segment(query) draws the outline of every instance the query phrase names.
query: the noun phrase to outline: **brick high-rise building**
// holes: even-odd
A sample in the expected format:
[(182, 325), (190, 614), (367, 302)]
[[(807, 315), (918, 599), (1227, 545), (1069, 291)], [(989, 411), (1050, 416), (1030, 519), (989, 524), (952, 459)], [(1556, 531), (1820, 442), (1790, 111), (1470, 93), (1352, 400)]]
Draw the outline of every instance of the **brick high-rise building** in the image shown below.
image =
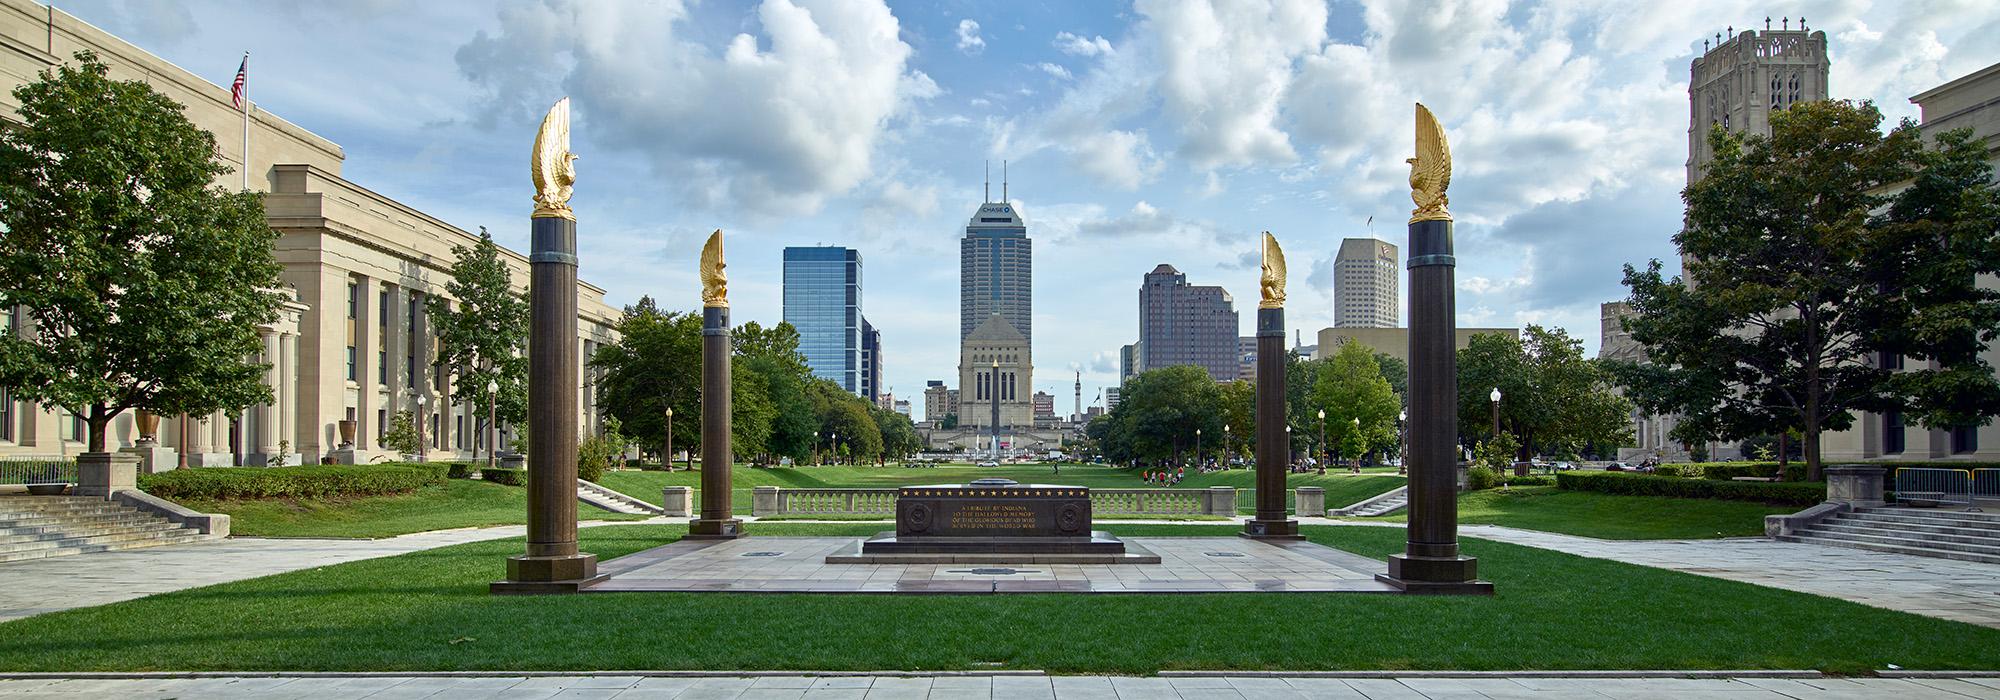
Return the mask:
[(1169, 264), (1161, 264), (1145, 275), (1139, 291), (1140, 335), (1138, 363), (1142, 371), (1180, 365), (1200, 366), (1216, 381), (1233, 381), (1239, 373), (1238, 342), (1238, 316), (1229, 293), (1220, 286), (1189, 285), (1186, 276)]
[(1334, 327), (1398, 327), (1400, 311), (1398, 288), (1398, 251), (1394, 244), (1371, 238), (1348, 238), (1343, 240), (1336, 255), (1334, 271)]

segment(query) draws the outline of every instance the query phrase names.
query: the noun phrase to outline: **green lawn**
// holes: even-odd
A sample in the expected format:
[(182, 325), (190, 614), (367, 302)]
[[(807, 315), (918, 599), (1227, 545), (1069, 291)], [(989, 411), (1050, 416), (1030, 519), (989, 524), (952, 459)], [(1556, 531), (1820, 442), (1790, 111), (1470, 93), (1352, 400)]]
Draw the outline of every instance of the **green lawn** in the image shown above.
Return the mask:
[[(410, 494), (315, 500), (184, 500), (179, 503), (197, 511), (231, 515), (231, 534), (241, 536), (379, 538), (430, 530), (525, 523), (526, 511), (526, 488), (453, 478), (440, 486), (426, 487)], [(585, 519), (616, 520), (642, 519), (646, 516), (622, 515), (582, 505), (580, 515)]]
[[(1459, 521), (1464, 524), (1490, 524), (1606, 539), (1685, 539), (1763, 535), (1763, 516), (1771, 514), (1790, 514), (1799, 508), (1739, 501), (1616, 495), (1564, 490), (1549, 486), (1468, 492), (1459, 495)], [(1404, 512), (1369, 520), (1404, 521)]]
[[(846, 466), (759, 468), (737, 465), (732, 472), (733, 509), (743, 516), (751, 513), (751, 489), (757, 486), (776, 486), (788, 488), (891, 488), (908, 485), (963, 483), (983, 477), (1009, 478), (1023, 483), (1055, 483), (1096, 488), (1148, 488), (1141, 475), (1144, 470), (1097, 466), (1065, 465), (1058, 471), (1046, 465), (1012, 465), (984, 468), (971, 466), (907, 467), (860, 467)], [(1288, 474), (1288, 487), (1315, 486), (1325, 488), (1328, 508), (1341, 507), (1402, 486), (1405, 480), (1390, 473), (1341, 474)], [(699, 471), (671, 472), (619, 470), (605, 472), (598, 484), (656, 504), (661, 502), (661, 488), (668, 486), (699, 487)], [(1190, 476), (1174, 488), (1199, 489), (1214, 486), (1233, 486), (1239, 488), (1239, 513), (1255, 512), (1250, 489), (1255, 481), (1251, 471), (1238, 469)]]
[[(0, 667), (10, 671), (279, 670), (353, 671), (662, 669), (847, 671), (1015, 668), (1077, 673), (1143, 674), (1166, 669), (1305, 670), (1328, 669), (1810, 669), (1859, 674), (1893, 663), (1911, 669), (2000, 669), (2000, 631), (1764, 587), (1478, 540), (1464, 542), (1500, 593), (1490, 598), (1333, 594), (895, 596), (683, 593), (633, 593), (551, 597), (494, 597), (485, 590), (523, 543), (513, 538), (325, 567), (0, 623)], [(582, 529), (583, 548), (608, 559), (662, 544), (685, 532), (675, 525), (632, 525)], [(1379, 558), (1402, 548), (1403, 531), (1388, 528), (1307, 527), (1312, 540)], [(751, 527), (758, 535), (867, 535), (878, 525), (763, 524)], [(1213, 535), (1212, 526), (1111, 526), (1127, 536)]]

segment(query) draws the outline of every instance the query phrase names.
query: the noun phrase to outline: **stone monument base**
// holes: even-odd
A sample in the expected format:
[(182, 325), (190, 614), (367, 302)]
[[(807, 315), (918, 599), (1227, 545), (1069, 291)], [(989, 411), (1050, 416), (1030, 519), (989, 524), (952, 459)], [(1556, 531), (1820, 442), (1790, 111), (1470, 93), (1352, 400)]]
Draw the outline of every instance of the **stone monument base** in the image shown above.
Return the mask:
[(507, 580), (492, 582), (489, 587), (489, 593), (497, 595), (531, 595), (575, 593), (609, 579), (609, 574), (599, 574), (595, 554), (579, 554), (567, 556), (512, 556), (506, 562)]
[(1160, 556), (1101, 531), (1092, 531), (1088, 537), (1054, 537), (1040, 536), (975, 538), (949, 537), (897, 536), (895, 532), (886, 531), (857, 544), (854, 548), (828, 555), (824, 561), (829, 564), (940, 564), (944, 563), (1041, 564), (1159, 564)]
[(742, 526), (742, 520), (734, 518), (724, 519), (704, 519), (698, 518), (689, 521), (689, 532), (683, 539), (696, 540), (708, 540), (735, 539), (748, 536)]
[(1244, 529), (1237, 534), (1246, 538), (1262, 540), (1303, 540), (1304, 536), (1299, 533), (1299, 523), (1294, 520), (1259, 520), (1253, 519), (1245, 522)]
[(1476, 558), (1464, 557), (1411, 557), (1404, 553), (1389, 556), (1387, 574), (1376, 574), (1376, 579), (1407, 594), (1432, 595), (1493, 595), (1493, 583), (1476, 579)]
[(143, 444), (121, 449), (120, 452), (137, 456), (139, 460), (139, 473), (158, 473), (172, 470), (178, 468), (178, 454), (176, 450), (154, 444), (149, 445)]

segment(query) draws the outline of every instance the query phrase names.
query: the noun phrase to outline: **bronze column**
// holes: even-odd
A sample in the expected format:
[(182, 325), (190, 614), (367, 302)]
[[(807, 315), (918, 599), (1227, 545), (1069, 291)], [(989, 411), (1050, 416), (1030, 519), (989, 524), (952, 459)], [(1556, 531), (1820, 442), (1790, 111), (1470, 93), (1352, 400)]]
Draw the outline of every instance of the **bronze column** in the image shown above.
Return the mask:
[(1288, 519), (1286, 511), (1286, 479), (1291, 455), (1286, 413), (1285, 328), (1283, 303), (1284, 263), (1275, 241), (1268, 232), (1264, 234), (1263, 299), (1257, 312), (1257, 356), (1255, 402), (1255, 517), (1245, 523), (1241, 536), (1262, 539), (1301, 539), (1297, 521)]
[(577, 534), (578, 385), (575, 372), (578, 356), (575, 221), (566, 218), (542, 217), (532, 219), (530, 303), (531, 311), (528, 424), (529, 437), (528, 474), (527, 552), (506, 561), (507, 580), (491, 584), (493, 593), (567, 593), (601, 582), (595, 555), (579, 552)]
[[(703, 309), (701, 423), (699, 434), (701, 447), (700, 516), (690, 521), (688, 539), (732, 539), (744, 536), (741, 519), (734, 519), (732, 509), (731, 472), (733, 460), (731, 437), (732, 426), (731, 361), (732, 346), (727, 297), (705, 290), (705, 305)], [(711, 260), (715, 277), (720, 277), (722, 265), (721, 231), (713, 233), (703, 252), (703, 274), (705, 285), (710, 275)]]
[(1410, 594), (1492, 594), (1492, 583), (1477, 580), (1476, 559), (1459, 555), (1456, 495), (1457, 380), (1455, 346), (1455, 262), (1450, 214), (1444, 210), (1443, 182), (1448, 182), (1449, 154), (1441, 129), (1422, 104), (1417, 106), (1418, 157), (1412, 160), (1414, 197), (1420, 206), (1408, 225), (1410, 316), (1408, 340), (1409, 375), (1408, 468), (1408, 512), (1406, 553), (1390, 556), (1386, 572), (1377, 578)]

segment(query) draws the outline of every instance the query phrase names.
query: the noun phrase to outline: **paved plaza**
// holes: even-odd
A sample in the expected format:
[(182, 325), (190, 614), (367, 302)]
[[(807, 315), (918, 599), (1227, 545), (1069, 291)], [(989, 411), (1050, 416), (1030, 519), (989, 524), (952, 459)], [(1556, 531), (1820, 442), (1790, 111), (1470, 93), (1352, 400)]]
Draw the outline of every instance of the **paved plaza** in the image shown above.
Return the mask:
[(919, 564), (826, 564), (827, 555), (853, 550), (859, 537), (756, 537), (726, 541), (681, 541), (607, 562), (600, 571), (613, 577), (587, 592), (684, 591), (850, 593), (1049, 593), (1394, 592), (1393, 588), (1373, 578), (1386, 570), (1383, 562), (1304, 541), (1266, 542), (1230, 536), (1190, 538), (1129, 538), (1128, 545), (1160, 556), (1159, 564), (969, 563)]
[(1782, 542), (1760, 537), (1698, 540), (1604, 540), (1503, 527), (1471, 525), (1461, 527), (1461, 535), (1537, 547), (1588, 557), (1605, 559), (1838, 598), (1877, 607), (2000, 628), (2000, 565), (1888, 553), (1804, 543)]
[(66, 700), (89, 698), (254, 698), (276, 700), (394, 699), (475, 700), (605, 699), (632, 700), (1438, 700), (1466, 700), (1514, 698), (1564, 700), (1631, 698), (1690, 700), (1848, 700), (1889, 697), (1905, 700), (2000, 699), (2000, 678), (1646, 678), (1474, 677), (1248, 677), (960, 676), (922, 677), (866, 676), (656, 677), (631, 675), (488, 677), (415, 677), (381, 676), (308, 678), (92, 679), (0, 680), (0, 698)]

